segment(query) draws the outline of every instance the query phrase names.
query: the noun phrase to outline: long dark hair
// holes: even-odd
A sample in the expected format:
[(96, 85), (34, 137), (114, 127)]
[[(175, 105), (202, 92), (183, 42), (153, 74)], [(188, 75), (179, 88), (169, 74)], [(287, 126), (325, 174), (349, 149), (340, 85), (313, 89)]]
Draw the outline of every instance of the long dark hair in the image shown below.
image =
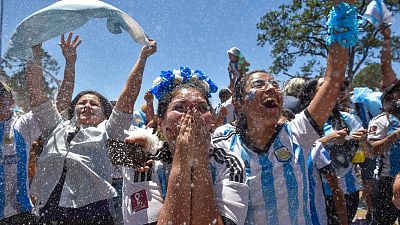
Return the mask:
[[(267, 71), (263, 70), (253, 70), (247, 73), (247, 74), (236, 81), (234, 87), (233, 100), (236, 101), (241, 102), (244, 98), (244, 90), (246, 86), (249, 77), (253, 74), (258, 73), (264, 73), (272, 77)], [(237, 119), (235, 122), (235, 126), (239, 133), (243, 133), (247, 128), (247, 121), (246, 116), (242, 113), (235, 112), (237, 113)]]
[(85, 95), (88, 94), (94, 95), (98, 97), (99, 98), (103, 114), (108, 119), (110, 116), (112, 112), (113, 107), (112, 106), (106, 97), (95, 91), (89, 91), (83, 91), (78, 94), (72, 101), (68, 109), (68, 119), (71, 119), (74, 115), (75, 107), (80, 98)]

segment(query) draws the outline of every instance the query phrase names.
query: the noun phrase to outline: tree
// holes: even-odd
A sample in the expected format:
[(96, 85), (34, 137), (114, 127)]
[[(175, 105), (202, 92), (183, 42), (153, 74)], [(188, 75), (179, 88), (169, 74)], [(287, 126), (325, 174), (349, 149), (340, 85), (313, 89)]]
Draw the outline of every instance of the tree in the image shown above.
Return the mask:
[[(273, 64), (270, 69), (274, 74), (282, 73), (291, 77), (303, 75), (309, 76), (319, 74), (324, 70), (323, 66), (328, 52), (328, 48), (325, 43), (325, 39), (327, 35), (326, 21), (332, 4), (327, 1), (303, 0), (293, 0), (292, 3), (280, 5), (277, 10), (271, 10), (266, 13), (257, 24), (257, 28), (262, 31), (258, 35), (258, 44), (262, 47), (266, 44), (272, 45), (272, 50), (271, 54), (274, 59)], [(359, 36), (360, 42), (351, 49), (349, 53), (347, 73), (351, 82), (354, 74), (366, 63), (370, 63), (373, 59), (378, 57), (382, 38), (372, 25), (365, 23)], [(393, 61), (400, 61), (400, 37), (392, 34)], [(386, 0), (385, 2), (389, 10), (394, 14), (398, 13), (400, 5), (398, 0)], [(356, 6), (360, 14), (364, 14), (370, 0), (361, 0), (356, 2)], [(294, 74), (289, 74), (289, 70), (297, 60), (301, 60), (305, 61), (298, 72)], [(304, 60), (305, 57), (311, 58), (308, 60)]]
[[(6, 57), (1, 59), (0, 64), (0, 79), (5, 81), (12, 89), (18, 106), (24, 111), (26, 112), (30, 110), (29, 101), (26, 90), (26, 61), (24, 60)], [(45, 93), (50, 97), (54, 97), (59, 81), (56, 77), (60, 68), (57, 61), (50, 54), (43, 50), (43, 59), (42, 63), (43, 71), (45, 78), (45, 83), (43, 84)]]
[(381, 84), (381, 79), (382, 75), (381, 68), (380, 64), (374, 63), (365, 67), (357, 73), (354, 77), (352, 85), (354, 87), (368, 87), (372, 89), (373, 90), (378, 89), (379, 91)]

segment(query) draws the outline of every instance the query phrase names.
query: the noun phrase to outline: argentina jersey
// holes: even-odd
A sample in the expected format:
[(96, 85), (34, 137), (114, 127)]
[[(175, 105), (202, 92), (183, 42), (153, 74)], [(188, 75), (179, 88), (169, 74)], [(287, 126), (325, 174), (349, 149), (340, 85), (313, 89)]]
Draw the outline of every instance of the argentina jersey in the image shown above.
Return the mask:
[(310, 212), (312, 223), (314, 225), (323, 225), (327, 224), (327, 217), (325, 203), (325, 198), (323, 189), (323, 185), (321, 175), (330, 170), (331, 160), (329, 154), (318, 140), (313, 147), (307, 161), (307, 171), (309, 186), (309, 192)]
[(306, 162), (309, 156), (312, 147), (314, 143), (320, 136), (317, 125), (306, 110), (301, 113), (296, 115), (295, 119), (280, 126), (277, 126), (275, 135), (271, 138), (271, 142), (267, 152), (257, 152), (247, 147), (242, 137), (233, 125), (227, 124), (217, 129), (214, 134), (212, 142), (214, 149), (223, 149), (241, 158), (245, 164), (245, 171), (247, 179), (247, 183), (250, 188), (249, 204), (245, 224), (253, 224), (257, 225), (266, 224), (279, 224), (283, 225), (294, 224), (312, 224), (309, 208), (309, 198)]
[[(350, 162), (348, 170), (344, 175), (339, 177), (339, 185), (343, 191), (344, 194), (348, 194), (353, 193), (359, 190), (361, 185), (356, 177), (356, 174), (352, 163)], [(359, 118), (353, 114), (345, 112), (340, 112), (341, 116), (343, 119), (350, 133), (358, 130), (362, 128), (362, 124)], [(324, 125), (324, 135), (328, 135), (335, 132), (332, 125), (330, 121), (327, 121)], [(329, 185), (325, 178), (323, 178), (323, 183), (324, 191), (326, 196), (331, 196), (333, 195)], [(329, 153), (329, 148), (327, 148), (327, 149)]]
[(0, 220), (17, 214), (23, 212), (31, 212), (33, 208), (29, 194), (28, 168), (29, 152), (31, 143), (39, 137), (40, 132), (33, 123), (31, 114), (26, 114), (22, 116), (12, 116), (9, 120), (0, 122), (0, 155), (1, 159), (0, 168)]
[[(381, 175), (383, 176), (396, 177), (396, 176), (400, 171), (400, 139), (398, 138), (397, 140), (390, 145), (390, 150), (384, 152), (384, 154), (382, 160), (382, 170)], [(387, 118), (388, 122), (387, 132), (386, 136), (392, 134), (395, 130), (399, 128), (400, 124), (400, 123), (399, 119), (395, 116), (391, 114), (389, 114)]]
[[(123, 167), (123, 177), (124, 181), (123, 188), (123, 204), (124, 224), (155, 224), (162, 208), (167, 194), (168, 182), (172, 165), (172, 156), (166, 148), (161, 148), (153, 158), (153, 163), (150, 170), (146, 172), (139, 172), (132, 168)], [(244, 173), (244, 165), (241, 159), (220, 149), (210, 150), (210, 171), (215, 191), (214, 194), (218, 211), (225, 221), (230, 221), (237, 225), (244, 224), (244, 220), (246, 215), (249, 191)]]

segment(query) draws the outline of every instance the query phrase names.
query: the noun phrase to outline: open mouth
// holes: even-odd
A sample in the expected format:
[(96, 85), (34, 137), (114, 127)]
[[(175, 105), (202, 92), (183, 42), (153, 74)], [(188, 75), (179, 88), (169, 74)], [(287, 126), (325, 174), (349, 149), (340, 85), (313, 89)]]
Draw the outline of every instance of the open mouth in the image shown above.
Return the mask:
[(277, 108), (278, 106), (278, 104), (276, 100), (274, 99), (269, 99), (265, 100), (262, 104), (264, 107), (269, 108)]

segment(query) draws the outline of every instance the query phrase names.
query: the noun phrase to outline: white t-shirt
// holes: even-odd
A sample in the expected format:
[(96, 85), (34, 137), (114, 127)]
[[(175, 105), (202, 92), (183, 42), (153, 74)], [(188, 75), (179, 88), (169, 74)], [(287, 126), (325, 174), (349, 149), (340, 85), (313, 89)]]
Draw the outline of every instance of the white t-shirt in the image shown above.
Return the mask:
[(215, 131), (213, 139), (213, 147), (222, 149), (241, 158), (244, 162), (247, 179), (247, 183), (250, 188), (249, 208), (247, 214), (245, 224), (255, 224), (259, 225), (264, 224), (284, 225), (291, 224), (311, 224), (311, 218), (308, 205), (309, 203), (309, 198), (306, 162), (308, 158), (313, 145), (320, 136), (316, 130), (317, 126), (315, 122), (311, 117), (308, 112), (304, 111), (296, 115), (296, 118), (282, 126), (278, 126), (275, 134), (266, 152), (256, 152), (246, 146), (241, 135), (237, 132), (235, 127), (229, 124), (220, 127)]
[(230, 123), (236, 120), (236, 117), (234, 107), (232, 101), (232, 97), (225, 102), (218, 105), (216, 109), (216, 113), (219, 114), (221, 108), (224, 107), (227, 109), (227, 114), (224, 120), (224, 124)]
[(0, 201), (0, 220), (7, 217), (23, 212), (30, 212), (33, 208), (29, 195), (28, 168), (29, 153), (32, 142), (38, 138), (40, 134), (40, 132), (34, 120), (32, 120), (32, 113), (28, 113), (20, 116), (13, 116), (6, 121), (0, 121), (0, 154), (1, 158), (0, 173), (0, 198), (4, 201)]
[[(368, 141), (373, 141), (380, 140), (384, 138), (394, 132), (400, 125), (400, 120), (395, 116), (387, 113), (383, 113), (373, 118), (370, 122), (368, 130), (369, 132), (368, 137)], [(395, 142), (390, 145), (390, 149), (387, 149), (381, 157), (382, 161), (381, 170), (381, 176), (395, 177), (400, 171), (400, 139), (398, 138)]]
[[(124, 181), (123, 190), (123, 204), (124, 224), (147, 224), (157, 221), (159, 213), (163, 206), (164, 200), (166, 196), (168, 180), (171, 169), (171, 159), (167, 149), (163, 148), (157, 152), (156, 157), (150, 170), (141, 173), (131, 168), (123, 167), (123, 177)], [(247, 209), (249, 191), (244, 174), (244, 166), (243, 161), (235, 156), (220, 149), (216, 149), (211, 155), (210, 160), (210, 165), (215, 192), (216, 203), (220, 215), (227, 218), (237, 224), (243, 224)]]

